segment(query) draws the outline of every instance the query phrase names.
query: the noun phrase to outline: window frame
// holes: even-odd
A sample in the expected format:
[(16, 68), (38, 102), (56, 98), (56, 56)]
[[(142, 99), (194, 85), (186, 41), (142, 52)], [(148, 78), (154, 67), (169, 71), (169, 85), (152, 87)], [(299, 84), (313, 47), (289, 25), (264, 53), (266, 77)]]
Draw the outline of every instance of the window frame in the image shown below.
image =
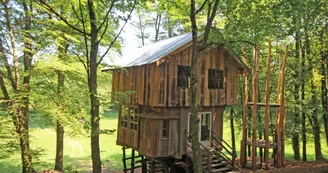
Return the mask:
[[(167, 120), (162, 120), (162, 138), (169, 138), (169, 122), (171, 121)], [(166, 127), (164, 127), (164, 124), (166, 124)], [(164, 135), (164, 131), (165, 133), (167, 135)]]
[(129, 110), (130, 116), (129, 129), (131, 130), (138, 131), (138, 122), (139, 122), (137, 114), (138, 116), (139, 112), (139, 107), (137, 106), (130, 106), (130, 112)]
[(224, 78), (223, 74), (223, 70), (217, 69), (208, 69), (208, 89), (223, 89), (223, 78)]
[(191, 78), (191, 68), (190, 66), (178, 65), (177, 68), (177, 87), (180, 88), (190, 88)]
[[(121, 105), (120, 116), (120, 127), (123, 128), (128, 128), (129, 116), (129, 106), (127, 105)], [(126, 114), (123, 113), (126, 111)], [(123, 110), (126, 109), (128, 110)]]

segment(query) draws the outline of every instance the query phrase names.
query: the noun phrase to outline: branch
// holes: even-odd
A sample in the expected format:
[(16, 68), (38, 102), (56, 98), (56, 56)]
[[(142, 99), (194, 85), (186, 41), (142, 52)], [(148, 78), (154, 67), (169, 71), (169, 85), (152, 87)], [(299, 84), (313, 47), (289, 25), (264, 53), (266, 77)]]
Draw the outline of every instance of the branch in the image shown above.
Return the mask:
[(196, 13), (195, 11), (196, 15), (203, 9), (205, 5), (208, 0), (204, 0), (204, 1), (200, 8), (197, 10), (196, 9)]
[[(104, 57), (109, 51), (119, 36), (123, 30), (129, 19), (130, 18), (133, 11), (136, 5), (136, 1), (134, 1), (134, 4), (128, 16), (127, 15), (127, 19), (126, 19), (124, 24), (121, 28), (119, 32), (117, 34), (112, 42), (111, 42), (106, 51), (101, 57), (97, 64), (97, 66), (101, 63)], [(104, 32), (106, 32), (105, 30)]]
[(79, 60), (83, 65), (87, 73), (89, 79), (89, 68), (87, 68), (87, 66), (80, 56), (75, 52), (72, 53), (75, 54), (78, 58)]
[(81, 23), (82, 22), (83, 22), (79, 15), (78, 15), (76, 10), (73, 4), (74, 3), (71, 3), (73, 11), (75, 15)]
[(0, 70), (0, 84), (2, 92), (4, 96), (5, 101), (6, 100), (10, 100), (10, 98), (6, 87), (4, 82), (3, 75), (3, 74)]
[[(89, 33), (84, 32), (80, 29), (69, 23), (66, 18), (61, 15), (48, 4), (43, 0), (39, 0), (39, 2), (42, 2), (40, 3), (46, 6), (46, 9), (55, 14), (55, 16), (56, 16), (66, 24), (70, 27), (76, 31), (80, 33), (85, 34), (89, 36), (91, 36), (91, 34)], [(34, 1), (38, 2), (37, 0)]]
[(104, 19), (100, 25), (97, 29), (98, 31), (102, 28), (103, 24), (107, 21), (109, 14), (113, 7), (115, 2), (117, 1), (115, 0), (113, 0), (108, 11), (107, 12)]
[(7, 4), (6, 0), (2, 0), (2, 3), (5, 9), (7, 23), (7, 27), (8, 27), (11, 44), (13, 59), (14, 67), (15, 79), (13, 89), (16, 90), (19, 88), (20, 78), (19, 69), (18, 64), (19, 66), (18, 57), (16, 51), (16, 44), (14, 35), (14, 31), (11, 23), (10, 12), (8, 7)]
[[(88, 45), (86, 32), (85, 21), (83, 16), (82, 7), (81, 0), (79, 0), (80, 13), (82, 21), (83, 31), (84, 33), (83, 34), (85, 45), (86, 54), (87, 62), (87, 68), (89, 64), (89, 56)], [(89, 74), (89, 71), (86, 72)], [(89, 69), (88, 67), (87, 69)]]
[(211, 12), (211, 15), (209, 16), (208, 17), (207, 23), (205, 29), (204, 38), (204, 42), (206, 43), (208, 39), (209, 35), (210, 29), (212, 25), (213, 20), (217, 11), (218, 6), (219, 4), (219, 0), (215, 0), (215, 3)]
[(107, 21), (106, 24), (104, 31), (101, 36), (99, 40), (96, 42), (99, 44), (103, 38), (108, 28), (108, 20), (105, 21)]
[(17, 90), (13, 77), (11, 72), (11, 68), (10, 68), (6, 55), (5, 57), (4, 48), (2, 43), (2, 39), (0, 37), (0, 57), (3, 58), (5, 66), (7, 71), (7, 75), (10, 82), (12, 86), (15, 91)]

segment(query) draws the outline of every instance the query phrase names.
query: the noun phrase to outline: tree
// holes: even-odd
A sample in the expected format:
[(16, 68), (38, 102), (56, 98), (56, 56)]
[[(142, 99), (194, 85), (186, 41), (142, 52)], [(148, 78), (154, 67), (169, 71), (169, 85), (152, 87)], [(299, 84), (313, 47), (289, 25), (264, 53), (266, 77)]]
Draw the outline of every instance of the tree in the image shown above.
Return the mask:
[[(9, 34), (10, 45), (9, 43), (5, 49), (1, 44), (1, 57), (3, 60), (6, 67), (6, 73), (1, 71), (0, 82), (1, 88), (8, 111), (11, 115), (14, 126), (19, 138), (20, 148), (21, 152), (22, 170), (23, 173), (29, 173), (33, 171), (29, 135), (28, 115), (29, 107), (29, 93), (30, 89), (29, 87), (31, 76), (30, 71), (32, 67), (32, 58), (34, 51), (32, 45), (33, 38), (31, 33), (32, 21), (32, 16), (33, 6), (31, 1), (16, 2), (16, 1), (8, 3), (6, 0), (2, 0), (2, 4), (5, 12), (4, 14), (6, 19), (6, 26), (7, 30), (5, 32)], [(12, 20), (21, 20), (24, 24), (21, 31)], [(22, 52), (23, 63), (19, 63), (20, 56), (19, 58), (18, 52)], [(23, 8), (23, 13), (21, 14), (17, 14), (16, 8)], [(2, 36), (0, 42), (3, 43), (2, 39), (7, 41), (8, 36)], [(13, 67), (7, 62), (12, 58), (13, 60)], [(9, 80), (10, 85), (6, 84), (5, 77)], [(20, 42), (22, 46), (18, 46), (16, 40)], [(23, 15), (24, 19), (18, 17), (19, 15)], [(14, 72), (12, 75), (12, 69)]]
[[(90, 100), (91, 126), (91, 153), (93, 169), (93, 172), (100, 173), (101, 171), (100, 149), (99, 144), (99, 123), (100, 119), (99, 114), (99, 101), (97, 87), (97, 70), (99, 65), (108, 52), (116, 47), (117, 45), (116, 41), (121, 33), (136, 5), (136, 1), (118, 1), (114, 0), (107, 2), (97, 2), (92, 0), (88, 0), (83, 3), (79, 0), (78, 5), (72, 4), (72, 10), (71, 14), (75, 14), (81, 24), (78, 26), (73, 25), (71, 20), (63, 16), (53, 7), (44, 0), (39, 0), (40, 3), (46, 11), (53, 15), (58, 19), (64, 22), (68, 26), (74, 30), (84, 38), (82, 43), (85, 47), (85, 54), (83, 55), (75, 53), (84, 66), (87, 74)], [(98, 54), (99, 48), (102, 44), (108, 46), (105, 52), (98, 60)], [(115, 35), (114, 31), (118, 24), (122, 19), (123, 25)], [(120, 17), (119, 13), (114, 14), (113, 10), (120, 10), (124, 13)], [(108, 44), (104, 43), (104, 40), (111, 42)], [(85, 60), (80, 56), (86, 56)], [(125, 14), (126, 10), (128, 14)]]
[[(197, 66), (199, 53), (203, 50), (208, 46), (208, 40), (213, 20), (217, 13), (217, 9), (219, 4), (219, 0), (209, 1), (211, 0), (204, 0), (200, 8), (196, 10), (196, 4), (195, 0), (191, 0), (190, 11), (190, 15), (192, 34), (192, 44), (193, 42), (192, 48), (191, 67), (192, 71), (191, 76), (191, 89), (190, 93), (191, 97), (191, 106), (190, 125), (191, 139), (193, 159), (193, 169), (195, 173), (202, 173), (202, 165), (199, 140), (198, 134), (199, 132), (199, 127), (198, 106), (198, 80), (197, 82), (198, 74), (198, 70)], [(203, 39), (200, 43), (198, 40), (198, 32), (199, 32), (196, 19), (197, 15), (207, 4), (207, 19), (205, 29), (203, 36)]]

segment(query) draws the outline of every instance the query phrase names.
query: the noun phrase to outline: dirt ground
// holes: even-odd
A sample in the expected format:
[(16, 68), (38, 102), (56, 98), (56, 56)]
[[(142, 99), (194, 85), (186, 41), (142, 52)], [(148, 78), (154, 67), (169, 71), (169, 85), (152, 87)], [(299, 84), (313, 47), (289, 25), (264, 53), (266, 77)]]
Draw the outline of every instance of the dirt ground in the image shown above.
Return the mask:
[(263, 173), (328, 173), (328, 161), (315, 162), (311, 162), (293, 161), (286, 161), (286, 166), (282, 168), (278, 169), (273, 168), (270, 170), (259, 170), (255, 171), (248, 169), (242, 169), (241, 172), (244, 173), (250, 173), (254, 172)]
[[(273, 168), (270, 170), (258, 170), (254, 171), (250, 169), (243, 169), (240, 171), (235, 171), (234, 173), (240, 172), (243, 173), (289, 173), (328, 173), (328, 161), (316, 162), (310, 162), (292, 161), (286, 161), (286, 166), (282, 168), (278, 169)], [(109, 171), (103, 170), (103, 173), (122, 173), (122, 171)], [(137, 173), (141, 173), (141, 169), (138, 169), (133, 172)]]

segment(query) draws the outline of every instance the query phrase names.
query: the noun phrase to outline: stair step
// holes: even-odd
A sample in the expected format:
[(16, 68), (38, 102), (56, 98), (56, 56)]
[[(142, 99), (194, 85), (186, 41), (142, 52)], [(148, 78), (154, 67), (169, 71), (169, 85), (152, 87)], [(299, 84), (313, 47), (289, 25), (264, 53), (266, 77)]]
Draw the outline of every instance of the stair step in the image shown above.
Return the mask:
[(215, 163), (211, 165), (213, 169), (214, 166), (215, 167), (220, 167), (228, 165), (228, 163), (226, 162), (223, 162), (219, 163)]
[[(217, 158), (219, 159), (214, 159), (212, 160), (212, 164), (215, 163), (219, 163), (223, 161), (225, 161), (221, 158)], [(207, 159), (204, 159), (202, 162), (202, 164), (207, 164)]]
[(221, 172), (228, 171), (232, 170), (232, 167), (223, 167), (221, 168), (213, 169), (212, 168), (211, 173), (216, 173)]

